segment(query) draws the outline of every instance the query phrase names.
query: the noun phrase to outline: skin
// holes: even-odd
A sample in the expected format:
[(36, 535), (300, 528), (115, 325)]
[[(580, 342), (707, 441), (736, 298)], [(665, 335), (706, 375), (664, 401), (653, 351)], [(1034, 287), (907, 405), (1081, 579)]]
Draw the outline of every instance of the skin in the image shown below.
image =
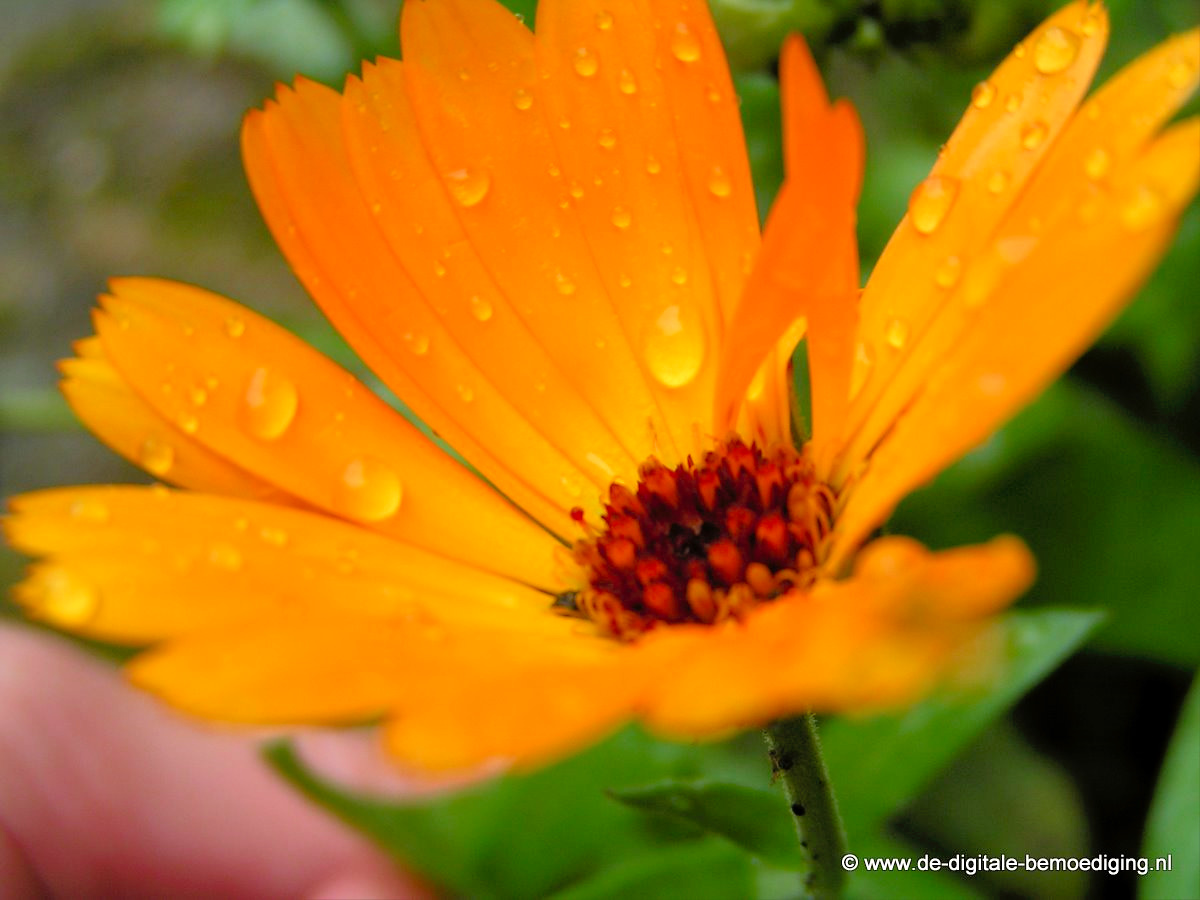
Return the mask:
[[(127, 687), (112, 667), (92, 659), (60, 639), (20, 627), (0, 626), (0, 900), (35, 898), (189, 897), (258, 898), (419, 898), (431, 896), (365, 840), (303, 800), (260, 762), (254, 741), (246, 736), (202, 728)], [(406, 793), (406, 785), (393, 774), (382, 775), (362, 743), (320, 736), (312, 739), (305, 755), (323, 772), (364, 787), (372, 784), (392, 793)]]

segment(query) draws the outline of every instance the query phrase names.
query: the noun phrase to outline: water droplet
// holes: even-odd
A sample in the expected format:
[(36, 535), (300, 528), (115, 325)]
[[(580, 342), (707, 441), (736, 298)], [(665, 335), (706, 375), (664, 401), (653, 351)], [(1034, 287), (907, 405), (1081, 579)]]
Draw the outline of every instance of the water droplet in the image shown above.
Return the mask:
[(1111, 160), (1110, 156), (1104, 148), (1096, 147), (1084, 158), (1084, 170), (1088, 177), (1094, 180), (1099, 180), (1105, 175), (1109, 168)]
[(428, 352), (430, 345), (430, 338), (426, 335), (421, 333), (405, 332), (403, 338), (409, 349), (414, 355), (423, 356)]
[(164, 476), (170, 471), (175, 461), (175, 452), (169, 444), (156, 438), (151, 437), (144, 440), (139, 449), (138, 458), (141, 465), (150, 473), (159, 476)]
[(916, 188), (910, 197), (908, 208), (909, 215), (914, 228), (921, 234), (930, 235), (940, 226), (951, 208), (957, 195), (959, 184), (957, 179), (947, 176), (931, 175)]
[(1193, 77), (1194, 73), (1192, 63), (1186, 59), (1179, 59), (1172, 63), (1168, 71), (1167, 76), (1168, 84), (1173, 88), (1177, 90), (1185, 88), (1189, 84)]
[(237, 317), (230, 317), (225, 320), (224, 327), (226, 334), (231, 338), (239, 338), (244, 334), (246, 327), (245, 321)]
[(272, 546), (279, 547), (285, 547), (288, 543), (289, 537), (286, 531), (278, 527), (265, 526), (259, 531), (260, 538), (266, 543)]
[(935, 283), (940, 287), (949, 289), (956, 284), (961, 274), (961, 260), (957, 255), (948, 256), (936, 270), (934, 276)]
[(253, 436), (262, 440), (274, 440), (282, 436), (295, 418), (299, 400), (297, 389), (291, 381), (266, 367), (260, 367), (250, 376), (239, 412), (242, 427)]
[(897, 350), (903, 349), (908, 339), (909, 329), (907, 323), (900, 319), (892, 319), (888, 325), (885, 334), (885, 339), (888, 345)]
[(547, 168), (548, 175), (552, 178), (556, 178), (560, 177), (561, 173), (561, 169), (556, 165), (552, 164)]
[(688, 280), (688, 274), (685, 268), (679, 267), (675, 267), (672, 272), (670, 277), (672, 282), (677, 285), (682, 286), (686, 284)]
[(977, 83), (971, 92), (971, 105), (978, 109), (985, 109), (990, 106), (996, 97), (997, 91), (995, 87), (991, 82), (985, 81)]
[(243, 562), (242, 555), (236, 547), (229, 543), (214, 543), (208, 550), (208, 561), (213, 567), (230, 572), (235, 572), (241, 569)]
[(474, 398), (473, 390), (468, 386), (460, 384), (456, 386), (456, 391), (463, 402), (468, 403), (472, 402)]
[(215, 391), (219, 385), (219, 381), (215, 375), (208, 375), (204, 380), (204, 385), (208, 391)]
[(1154, 189), (1146, 185), (1139, 185), (1121, 209), (1121, 219), (1124, 225), (1131, 230), (1140, 231), (1152, 225), (1164, 213), (1164, 204), (1161, 195)]
[(1040, 146), (1046, 138), (1048, 134), (1048, 126), (1043, 122), (1038, 120), (1027, 124), (1022, 128), (1020, 138), (1022, 147), (1027, 150), (1033, 150)]
[(189, 399), (194, 406), (201, 407), (207, 402), (208, 396), (207, 390), (198, 386), (191, 389), (189, 393)]
[(632, 284), (632, 278), (627, 274), (621, 274), (618, 279), (618, 284), (623, 288), (629, 288)]
[(632, 224), (632, 217), (630, 213), (627, 209), (618, 206), (613, 211), (611, 220), (613, 225), (619, 229), (626, 229)]
[(628, 96), (635, 94), (637, 91), (637, 84), (634, 76), (628, 69), (623, 69), (618, 78), (618, 88), (621, 93)]
[(648, 174), (655, 175), (661, 172), (661, 163), (653, 156), (648, 156), (646, 162), (646, 170)]
[(104, 524), (110, 520), (110, 512), (107, 506), (101, 501), (92, 498), (78, 499), (70, 505), (69, 514), (73, 519), (94, 524)]
[(573, 66), (577, 74), (583, 77), (591, 77), (595, 75), (599, 68), (599, 64), (597, 58), (589, 49), (581, 47), (576, 50)]
[(560, 295), (569, 296), (575, 293), (576, 289), (576, 285), (560, 271), (555, 276), (556, 289)]
[(371, 457), (361, 457), (353, 460), (344, 469), (338, 484), (335, 499), (335, 507), (338, 512), (350, 518), (365, 522), (377, 522), (394, 515), (400, 506), (402, 495), (401, 483), (395, 471), (383, 463)]
[(1008, 96), (1005, 102), (1005, 110), (1010, 113), (1013, 113), (1017, 111), (1021, 104), (1021, 97), (1015, 93)]
[(1101, 15), (1094, 9), (1088, 11), (1083, 18), (1080, 27), (1082, 34), (1089, 37), (1093, 36), (1098, 33), (1101, 27)]
[(609, 128), (602, 128), (598, 133), (597, 140), (600, 147), (607, 150), (611, 150), (616, 146), (617, 140), (615, 132)]
[(487, 300), (477, 295), (472, 295), (469, 301), (471, 311), (473, 316), (480, 322), (485, 322), (491, 319), (494, 311), (491, 303)]
[(183, 432), (189, 435), (193, 435), (198, 431), (199, 423), (198, 419), (194, 415), (185, 412), (180, 414), (175, 422)]
[(61, 567), (43, 571), (37, 585), (38, 589), (37, 609), (40, 615), (57, 624), (65, 626), (79, 626), (85, 624), (93, 618), (99, 609), (99, 596), (96, 589), (76, 575)]
[(563, 475), (560, 480), (564, 490), (570, 498), (575, 499), (579, 498), (582, 494), (582, 488), (577, 479), (570, 475)]
[(1080, 45), (1079, 37), (1075, 33), (1057, 26), (1053, 26), (1046, 29), (1039, 38), (1034, 49), (1034, 58), (1035, 68), (1044, 75), (1050, 75), (1062, 72), (1072, 64), (1077, 57)]
[(515, 91), (513, 98), (513, 104), (515, 108), (521, 111), (529, 110), (533, 104), (533, 97), (526, 89), (520, 88)]
[(722, 199), (730, 196), (732, 189), (732, 184), (730, 179), (721, 167), (718, 166), (713, 168), (709, 175), (708, 188), (711, 194), (716, 197)]
[(1019, 59), (1024, 58), (1027, 51), (1024, 42), (1020, 42), (1014, 47), (1013, 56)]
[(584, 195), (584, 191), (581, 185), (574, 181), (569, 188), (569, 193), (571, 197), (577, 200), (581, 199)]
[(470, 80), (470, 73), (465, 69), (460, 69), (458, 72), (458, 76), (461, 81), (466, 82)]
[(701, 49), (699, 41), (686, 24), (681, 22), (676, 25), (670, 40), (670, 49), (673, 56), (678, 60), (685, 63), (691, 63), (700, 59)]
[(1003, 192), (1008, 186), (1010, 179), (1009, 174), (1005, 171), (1001, 170), (997, 170), (990, 175), (987, 182), (987, 188), (990, 193), (997, 195)]
[(695, 379), (702, 367), (706, 351), (706, 341), (703, 324), (692, 308), (672, 305), (665, 308), (648, 323), (643, 340), (643, 357), (650, 372), (660, 383), (669, 388), (683, 387)]
[(488, 194), (491, 184), (490, 176), (485, 171), (467, 168), (463, 168), (446, 173), (446, 181), (451, 194), (455, 200), (460, 206), (469, 208), (478, 205)]
[(614, 17), (610, 12), (602, 10), (595, 14), (594, 19), (596, 28), (602, 31), (608, 31), (613, 27), (614, 21)]

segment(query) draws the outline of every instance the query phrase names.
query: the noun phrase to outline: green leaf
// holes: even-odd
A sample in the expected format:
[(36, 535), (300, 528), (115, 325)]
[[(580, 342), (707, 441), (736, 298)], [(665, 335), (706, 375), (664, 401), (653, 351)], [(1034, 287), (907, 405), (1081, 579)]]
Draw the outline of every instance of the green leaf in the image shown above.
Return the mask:
[(984, 540), (1000, 532), (1014, 532), (1029, 544), (1039, 564), (1038, 578), (1025, 603), (1101, 607), (1110, 618), (1095, 638), (1096, 647), (1194, 667), (1200, 663), (1200, 646), (1191, 630), (1177, 624), (1190, 619), (1200, 588), (1200, 567), (1193, 565), (1196, 520), (1200, 519), (1200, 469), (1193, 458), (1127, 415), (1098, 393), (1068, 380), (1054, 386), (987, 443), (950, 469), (934, 485), (910, 496), (893, 517), (891, 527), (937, 548)]
[[(1177, 726), (1162, 767), (1146, 827), (1144, 854), (1149, 860), (1151, 871), (1139, 880), (1139, 899), (1147, 900), (1200, 896), (1200, 797), (1200, 678), (1198, 676), (1184, 702)], [(1156, 859), (1171, 857), (1172, 871), (1153, 872)]]
[(636, 809), (680, 819), (713, 834), (723, 837), (773, 866), (780, 868), (801, 868), (802, 861), (797, 851), (796, 833), (783, 802), (776, 793), (725, 783), (692, 783), (668, 782), (656, 785), (609, 792), (615, 799)]
[(608, 900), (625, 897), (653, 900), (724, 900), (733, 898), (754, 896), (754, 874), (749, 859), (725, 842), (709, 841), (683, 846), (633, 858), (608, 868), (576, 886), (552, 895), (553, 900)]
[(436, 884), (471, 898), (521, 898), (546, 895), (597, 875), (602, 870), (682, 840), (695, 840), (695, 831), (659, 817), (652, 818), (613, 801), (605, 792), (660, 780), (695, 777), (708, 767), (720, 751), (656, 741), (631, 727), (575, 757), (527, 775), (505, 777), (470, 790), (418, 804), (398, 804), (342, 792), (308, 773), (286, 744), (274, 745), (266, 751), (270, 762), (305, 794), (373, 839)]
[(1099, 613), (1058, 610), (1010, 613), (998, 624), (1003, 668), (998, 678), (976, 693), (956, 695), (945, 693), (927, 699), (903, 713), (862, 720), (838, 719), (826, 723), (820, 734), (833, 784), (839, 787), (839, 804), (852, 852), (857, 852), (857, 842), (875, 832), (886, 819), (912, 800), (924, 785), (956, 756), (963, 747), (1082, 643), (1102, 619)]

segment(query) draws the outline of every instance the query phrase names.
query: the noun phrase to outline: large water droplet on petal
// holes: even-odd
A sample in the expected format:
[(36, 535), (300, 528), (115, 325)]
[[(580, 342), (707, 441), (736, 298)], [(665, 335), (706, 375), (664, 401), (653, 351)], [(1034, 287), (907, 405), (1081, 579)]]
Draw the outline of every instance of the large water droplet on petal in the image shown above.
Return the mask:
[(702, 368), (706, 351), (706, 338), (702, 321), (693, 309), (677, 305), (666, 307), (648, 323), (643, 338), (643, 357), (651, 375), (665, 386), (672, 388), (682, 387), (694, 380)]
[(957, 179), (947, 176), (932, 175), (923, 181), (914, 191), (910, 197), (908, 211), (913, 226), (919, 233), (927, 235), (933, 233), (941, 224), (952, 207), (958, 192), (959, 184)]
[(1129, 229), (1135, 231), (1140, 231), (1154, 224), (1164, 213), (1165, 207), (1162, 197), (1153, 187), (1142, 185), (1136, 189), (1123, 206), (1120, 214), (1122, 223)]
[(445, 178), (451, 194), (455, 200), (460, 206), (468, 208), (478, 205), (488, 194), (491, 184), (491, 179), (487, 172), (479, 169), (463, 168), (446, 173)]
[(971, 98), (972, 106), (978, 109), (984, 109), (990, 106), (996, 96), (997, 91), (994, 85), (988, 81), (984, 81), (977, 84), (972, 91)]
[(1080, 45), (1080, 39), (1076, 34), (1060, 27), (1053, 26), (1043, 31), (1034, 48), (1034, 59), (1035, 67), (1041, 74), (1050, 75), (1060, 73), (1070, 66), (1077, 57)]
[(492, 318), (494, 310), (492, 304), (487, 300), (477, 295), (473, 295), (469, 302), (472, 314), (479, 322), (485, 322)]
[(885, 339), (889, 346), (897, 350), (902, 349), (907, 342), (909, 334), (909, 327), (906, 322), (900, 319), (892, 319), (888, 325), (885, 334)]
[(159, 476), (164, 476), (171, 470), (175, 460), (175, 452), (169, 444), (157, 438), (151, 437), (143, 441), (139, 449), (138, 458), (141, 465), (150, 473)]
[(730, 196), (732, 189), (732, 183), (729, 177), (721, 167), (718, 166), (713, 168), (709, 175), (708, 188), (711, 194), (716, 197), (722, 199)]
[(239, 412), (242, 427), (253, 436), (262, 440), (274, 440), (282, 436), (295, 418), (299, 400), (297, 389), (291, 381), (266, 367), (258, 367), (250, 377)]
[(1104, 177), (1109, 168), (1111, 160), (1109, 153), (1103, 147), (1096, 147), (1084, 158), (1084, 171), (1091, 180), (1098, 180)]
[(421, 333), (405, 332), (403, 339), (411, 352), (415, 355), (419, 356), (423, 356), (428, 352), (430, 344), (430, 340), (427, 335)]
[(583, 77), (591, 77), (595, 75), (598, 70), (599, 66), (598, 60), (594, 53), (587, 48), (581, 47), (576, 50), (573, 66), (577, 74)]
[(338, 512), (350, 518), (365, 522), (377, 522), (394, 515), (400, 506), (402, 495), (401, 483), (395, 471), (385, 464), (370, 457), (361, 457), (353, 460), (343, 470), (335, 495), (335, 507)]
[(42, 573), (36, 585), (37, 595), (35, 603), (40, 616), (56, 624), (69, 627), (83, 625), (93, 619), (99, 609), (100, 598), (95, 588), (79, 576), (65, 569), (53, 568)]
[(678, 23), (675, 28), (670, 40), (670, 49), (673, 56), (681, 62), (690, 63), (699, 60), (701, 53), (700, 42), (685, 23)]
[(1039, 120), (1026, 124), (1021, 131), (1021, 146), (1027, 150), (1034, 150), (1042, 144), (1048, 135), (1048, 126), (1043, 122)]

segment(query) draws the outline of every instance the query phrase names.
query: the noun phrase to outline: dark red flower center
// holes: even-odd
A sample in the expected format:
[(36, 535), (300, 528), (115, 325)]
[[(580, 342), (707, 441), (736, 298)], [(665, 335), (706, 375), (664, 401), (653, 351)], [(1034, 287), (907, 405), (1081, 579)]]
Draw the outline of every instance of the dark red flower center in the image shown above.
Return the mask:
[(574, 545), (575, 559), (588, 571), (588, 588), (560, 596), (554, 605), (564, 612), (585, 616), (616, 638), (627, 641), (663, 623), (714, 623), (745, 615), (752, 607), (813, 582), (821, 544), (831, 528), (835, 498), (831, 489), (816, 478), (810, 460), (791, 447), (766, 453), (735, 438), (706, 454), (699, 466), (691, 459), (671, 470), (652, 458), (641, 467), (637, 489), (613, 483), (603, 513), (603, 528), (592, 527), (579, 509), (572, 514), (588, 535)]

